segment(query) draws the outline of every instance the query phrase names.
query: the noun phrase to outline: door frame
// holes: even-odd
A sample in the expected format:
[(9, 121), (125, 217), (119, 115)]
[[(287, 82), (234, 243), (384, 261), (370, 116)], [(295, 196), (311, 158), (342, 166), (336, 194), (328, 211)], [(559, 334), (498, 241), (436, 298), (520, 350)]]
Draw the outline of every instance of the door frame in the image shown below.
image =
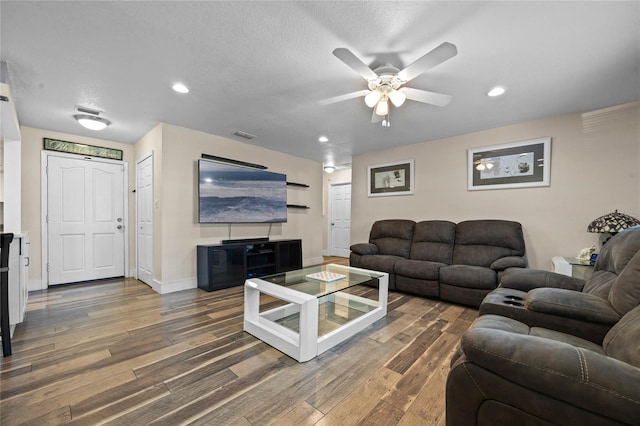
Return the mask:
[(49, 287), (49, 276), (47, 266), (49, 259), (48, 254), (48, 225), (47, 218), (48, 196), (48, 175), (47, 171), (48, 157), (53, 156), (88, 161), (122, 165), (124, 167), (123, 174), (123, 222), (126, 232), (124, 236), (124, 276), (129, 278), (129, 218), (128, 195), (128, 162), (95, 157), (42, 150), (41, 153), (41, 289), (44, 290)]
[(151, 238), (152, 242), (151, 249), (152, 250), (151, 257), (151, 280), (153, 281), (154, 272), (153, 245), (154, 237), (153, 226), (155, 226), (154, 218), (155, 219), (153, 202), (154, 198), (154, 187), (155, 169), (154, 171), (155, 163), (154, 152), (153, 150), (147, 154), (142, 156), (139, 160), (136, 161), (135, 174), (135, 188), (136, 192), (135, 201), (135, 245), (136, 249), (135, 260), (135, 272), (134, 277), (138, 280), (139, 260), (139, 252), (138, 229), (139, 201), (139, 196), (137, 191), (138, 187), (138, 165), (142, 162), (150, 158), (151, 160), (151, 171), (152, 169), (151, 188), (152, 193), (151, 200), (151, 206), (152, 227)]
[[(346, 182), (338, 182), (329, 184), (327, 197), (328, 199), (328, 211), (327, 218), (328, 216), (327, 227), (327, 256), (334, 256), (332, 249), (333, 249), (333, 229), (332, 231), (333, 213), (334, 191), (336, 187), (347, 185), (351, 185), (352, 189), (352, 181)], [(350, 218), (351, 216), (351, 209), (350, 211)]]

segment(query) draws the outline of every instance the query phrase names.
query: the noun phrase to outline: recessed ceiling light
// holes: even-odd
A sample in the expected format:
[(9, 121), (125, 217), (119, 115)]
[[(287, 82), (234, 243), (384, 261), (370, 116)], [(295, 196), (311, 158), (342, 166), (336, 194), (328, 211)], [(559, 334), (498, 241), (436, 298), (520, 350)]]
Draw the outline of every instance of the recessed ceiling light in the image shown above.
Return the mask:
[(487, 94), (488, 96), (493, 97), (499, 96), (505, 93), (506, 91), (507, 90), (503, 87), (499, 87), (499, 86), (491, 89)]
[(174, 83), (172, 87), (173, 90), (179, 93), (183, 93), (184, 94), (189, 92), (189, 88), (188, 87), (181, 83)]
[(323, 135), (324, 136), (320, 136), (318, 139), (319, 142), (324, 143), (329, 141), (329, 138), (328, 137)]

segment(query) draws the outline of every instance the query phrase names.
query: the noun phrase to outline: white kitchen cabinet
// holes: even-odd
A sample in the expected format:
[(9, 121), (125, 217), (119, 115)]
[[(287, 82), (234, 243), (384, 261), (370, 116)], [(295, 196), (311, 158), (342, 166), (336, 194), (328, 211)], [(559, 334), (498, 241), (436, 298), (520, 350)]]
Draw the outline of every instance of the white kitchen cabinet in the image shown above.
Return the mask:
[(28, 278), (29, 256), (29, 236), (26, 232), (21, 234), (15, 234), (9, 250), (9, 271), (8, 288), (9, 310), (9, 320), (12, 336), (15, 329), (16, 324), (23, 322), (25, 314), (28, 296)]

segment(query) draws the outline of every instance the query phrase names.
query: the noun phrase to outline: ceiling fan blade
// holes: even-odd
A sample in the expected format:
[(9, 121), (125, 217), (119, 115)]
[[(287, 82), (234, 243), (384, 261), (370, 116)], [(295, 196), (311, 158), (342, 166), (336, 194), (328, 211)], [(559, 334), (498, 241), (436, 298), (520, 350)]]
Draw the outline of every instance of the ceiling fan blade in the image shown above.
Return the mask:
[(333, 52), (334, 55), (357, 73), (363, 77), (366, 81), (377, 79), (378, 75), (370, 68), (349, 50), (346, 48), (336, 48)]
[(405, 82), (407, 82), (428, 70), (448, 60), (457, 55), (457, 50), (456, 46), (448, 42), (444, 42), (402, 70), (396, 75)]
[(329, 98), (319, 101), (319, 105), (327, 105), (359, 97), (361, 97), (366, 95), (371, 91), (367, 90), (361, 90), (359, 91), (353, 92), (346, 94), (333, 97)]
[(444, 94), (422, 90), (404, 87), (398, 90), (404, 92), (407, 98), (416, 101), (434, 105), (439, 106), (445, 106), (449, 104), (453, 96)]
[(371, 122), (374, 123), (378, 123), (382, 121), (386, 117), (378, 115), (375, 112), (375, 108), (373, 108), (373, 110)]

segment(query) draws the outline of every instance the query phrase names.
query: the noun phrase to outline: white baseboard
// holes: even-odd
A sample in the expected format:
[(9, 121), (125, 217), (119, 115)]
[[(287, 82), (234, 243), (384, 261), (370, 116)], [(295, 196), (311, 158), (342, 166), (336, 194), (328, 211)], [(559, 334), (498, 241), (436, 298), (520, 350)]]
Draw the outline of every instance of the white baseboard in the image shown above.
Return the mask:
[(30, 279), (27, 284), (27, 287), (28, 291), (35, 291), (42, 290), (46, 289), (46, 286), (41, 279)]
[(322, 250), (322, 256), (330, 256), (330, 254), (329, 250)]
[(303, 259), (303, 267), (305, 267), (315, 265), (320, 265), (322, 264), (324, 260), (322, 256), (318, 257), (306, 259)]
[(193, 289), (197, 288), (197, 282), (196, 278), (175, 281), (162, 283), (155, 279), (152, 282), (151, 288), (155, 291), (160, 294), (166, 294), (184, 290), (189, 289)]

